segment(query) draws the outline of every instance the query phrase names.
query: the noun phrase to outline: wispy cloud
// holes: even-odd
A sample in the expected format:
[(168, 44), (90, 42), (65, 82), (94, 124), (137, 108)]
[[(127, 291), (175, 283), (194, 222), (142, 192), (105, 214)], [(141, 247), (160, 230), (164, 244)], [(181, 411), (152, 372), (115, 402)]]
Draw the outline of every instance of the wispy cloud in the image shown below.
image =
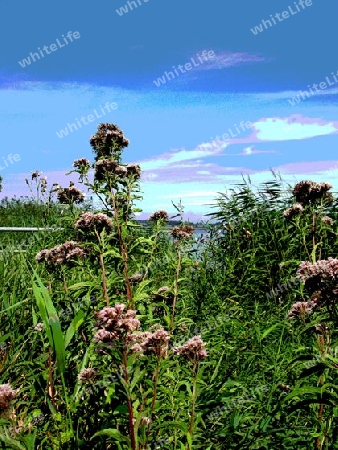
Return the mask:
[(151, 170), (163, 168), (167, 168), (171, 166), (177, 166), (182, 167), (181, 163), (184, 161), (195, 160), (200, 158), (204, 158), (217, 155), (221, 152), (224, 147), (220, 147), (214, 148), (210, 145), (205, 144), (201, 144), (201, 145), (192, 150), (181, 149), (179, 150), (173, 150), (172, 153), (166, 153), (158, 156), (154, 158), (142, 161), (142, 166), (143, 170)]
[(272, 153), (277, 154), (279, 153), (275, 150), (257, 150), (252, 146), (248, 146), (250, 147), (245, 147), (239, 155), (242, 156), (249, 156), (259, 154), (270, 154)]
[(269, 61), (269, 59), (263, 57), (255, 54), (236, 52), (238, 53), (228, 52), (215, 52), (215, 57), (205, 62), (198, 67), (197, 70), (216, 70), (239, 66), (247, 64), (252, 64)]

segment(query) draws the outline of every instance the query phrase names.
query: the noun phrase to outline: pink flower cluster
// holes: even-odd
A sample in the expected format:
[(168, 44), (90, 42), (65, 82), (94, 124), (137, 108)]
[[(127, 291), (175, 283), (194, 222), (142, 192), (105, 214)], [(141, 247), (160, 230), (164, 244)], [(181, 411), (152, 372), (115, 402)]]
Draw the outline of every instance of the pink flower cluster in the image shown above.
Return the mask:
[(315, 277), (319, 277), (322, 282), (329, 280), (334, 281), (338, 280), (338, 260), (331, 257), (326, 260), (320, 260), (315, 263), (314, 264), (308, 261), (303, 261), (300, 265), (297, 271), (297, 274), (301, 281), (305, 282), (311, 278)]
[(179, 225), (181, 226), (176, 226), (172, 228), (171, 233), (172, 236), (177, 239), (188, 239), (192, 237), (194, 232), (194, 230), (193, 226), (189, 225)]
[(124, 137), (123, 132), (117, 125), (108, 123), (100, 123), (98, 127), (97, 133), (92, 136), (90, 140), (90, 144), (96, 154), (97, 159), (103, 157), (107, 157), (112, 156), (113, 153), (117, 151), (123, 151), (121, 150), (129, 145), (129, 141)]
[(61, 244), (50, 249), (46, 249), (42, 250), (37, 254), (35, 259), (39, 263), (44, 262), (51, 266), (56, 265), (65, 264), (70, 262), (77, 258), (84, 258), (85, 254), (84, 250), (80, 248), (78, 243), (74, 241), (66, 241), (65, 243)]
[(136, 334), (130, 336), (130, 342), (137, 342), (131, 347), (131, 351), (137, 353), (139, 352), (145, 355), (154, 354), (160, 357), (165, 356), (167, 353), (170, 337), (168, 332), (162, 329), (158, 329), (153, 333), (147, 332)]
[(58, 201), (62, 204), (74, 204), (72, 203), (78, 204), (83, 203), (85, 198), (85, 194), (79, 190), (79, 189), (74, 186), (70, 186), (70, 187), (63, 188), (59, 187), (57, 191), (57, 197)]
[(289, 311), (287, 316), (290, 318), (303, 316), (307, 314), (311, 314), (317, 305), (318, 304), (314, 301), (310, 301), (306, 302), (297, 302), (292, 306), (290, 311)]
[(293, 194), (295, 197), (297, 202), (304, 205), (306, 204), (313, 203), (318, 200), (322, 198), (326, 198), (330, 201), (330, 194), (328, 191), (332, 188), (331, 184), (325, 182), (323, 183), (319, 183), (312, 181), (305, 180), (300, 182), (296, 184), (293, 190)]
[(136, 317), (136, 310), (128, 310), (124, 313), (126, 306), (123, 304), (116, 304), (115, 307), (106, 307), (96, 313), (97, 322), (96, 325), (99, 329), (94, 337), (94, 342), (100, 342), (110, 344), (118, 340), (127, 333), (131, 333), (138, 329), (140, 325), (139, 321)]
[(186, 356), (189, 360), (193, 362), (201, 360), (207, 357), (207, 353), (205, 349), (205, 344), (201, 338), (201, 336), (197, 335), (187, 341), (184, 345), (174, 348), (173, 351), (179, 356)]
[(12, 387), (8, 384), (1, 384), (0, 387), (0, 413), (7, 410), (9, 408), (12, 401), (15, 397), (16, 395), (16, 391), (12, 389)]
[(155, 212), (149, 217), (149, 219), (147, 220), (154, 221), (162, 220), (165, 221), (169, 221), (169, 217), (167, 212), (164, 210), (160, 210)]
[(89, 212), (84, 212), (80, 217), (75, 224), (75, 228), (84, 232), (92, 231), (96, 230), (100, 234), (104, 229), (109, 233), (113, 228), (113, 223), (111, 219), (106, 215), (102, 213), (96, 213), (96, 214)]
[(283, 214), (286, 219), (290, 219), (298, 215), (303, 212), (304, 209), (301, 203), (295, 203), (292, 207), (285, 210)]

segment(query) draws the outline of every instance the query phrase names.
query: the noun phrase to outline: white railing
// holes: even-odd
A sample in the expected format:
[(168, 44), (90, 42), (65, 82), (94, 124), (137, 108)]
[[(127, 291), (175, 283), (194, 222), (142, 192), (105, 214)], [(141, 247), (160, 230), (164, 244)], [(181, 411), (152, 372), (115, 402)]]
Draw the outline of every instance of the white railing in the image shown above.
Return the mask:
[(63, 228), (48, 228), (30, 227), (0, 227), (0, 232), (29, 232), (48, 231), (56, 231), (63, 230)]

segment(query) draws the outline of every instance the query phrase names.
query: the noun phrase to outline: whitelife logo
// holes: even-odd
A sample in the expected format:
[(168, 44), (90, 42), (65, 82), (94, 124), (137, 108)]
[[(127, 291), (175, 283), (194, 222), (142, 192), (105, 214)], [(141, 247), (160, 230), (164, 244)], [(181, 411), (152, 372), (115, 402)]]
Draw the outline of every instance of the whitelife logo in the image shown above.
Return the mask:
[[(270, 15), (271, 20), (262, 20), (261, 25), (255, 26), (254, 30), (253, 28), (250, 29), (253, 34), (256, 35), (260, 32), (261, 33), (264, 31), (263, 26), (263, 24), (266, 30), (268, 28), (267, 25), (268, 22), (270, 29), (274, 24), (275, 26), (278, 22), (275, 21), (274, 17), (276, 17), (280, 23), (281, 22), (285, 19), (289, 18), (291, 13), (292, 16), (300, 12), (306, 8), (307, 7), (312, 6), (312, 0), (299, 0), (299, 2), (298, 3), (294, 2), (295, 8), (296, 6), (297, 11), (294, 11), (290, 5), (288, 8), (289, 11), (284, 11), (281, 13), (276, 13), (275, 16)], [(299, 7), (300, 5), (302, 8), (301, 10)], [(279, 16), (282, 15), (282, 18)]]
[(245, 124), (242, 120), (239, 125), (241, 129), (241, 131), (238, 127), (236, 123), (234, 126), (238, 134), (233, 134), (232, 130), (230, 127), (228, 130), (229, 134), (224, 132), (222, 136), (217, 135), (215, 140), (211, 136), (212, 142), (212, 147), (214, 147), (218, 148), (220, 144), (224, 142), (225, 141), (230, 140), (230, 136), (233, 138), (246, 131), (246, 129), (250, 129), (254, 127), (254, 125), (249, 121), (248, 120)]
[[(324, 90), (329, 86), (333, 86), (334, 84), (338, 82), (337, 75), (338, 77), (338, 70), (336, 74), (334, 74), (334, 72), (331, 73), (334, 80), (334, 82), (330, 82), (330, 81), (329, 77), (326, 77), (326, 82), (323, 81), (318, 84), (314, 83), (311, 89), (310, 85), (308, 85), (309, 89), (308, 91), (299, 91), (299, 94), (291, 99), (288, 99), (288, 102), (293, 106), (299, 103), (307, 97), (308, 98), (317, 94), (320, 93), (320, 90)], [(313, 92), (312, 88), (316, 90), (316, 92)], [(321, 89), (319, 90), (318, 91), (318, 87)]]
[[(59, 132), (55, 132), (60, 139), (68, 135), (68, 130), (73, 133), (75, 127), (75, 131), (79, 129), (77, 128), (82, 128), (82, 126), (78, 118), (75, 118), (76, 122), (77, 120), (78, 127), (77, 127), (75, 123), (68, 123), (66, 128), (61, 130)], [(100, 104), (101, 112), (104, 114), (99, 116), (95, 108), (93, 112), (94, 113), (95, 113), (96, 118), (100, 118), (106, 115), (104, 108), (105, 108), (109, 113), (111, 109), (114, 110), (118, 108), (118, 106), (116, 102), (106, 102), (105, 106), (103, 108)], [(81, 116), (80, 120), (81, 120), (84, 125), (87, 125), (95, 120), (94, 114), (89, 114), (87, 117)], [(85, 122), (87, 118), (88, 122)]]
[[(131, 12), (135, 6), (136, 9), (138, 6), (135, 1), (128, 1), (126, 5), (122, 6), (119, 10), (116, 10), (116, 13), (120, 16), (124, 15), (122, 14), (127, 14), (129, 11), (130, 8)], [(143, 3), (140, 2), (140, 0), (137, 0), (137, 1), (140, 7)], [(144, 3), (146, 3), (150, 0), (143, 0)], [(129, 6), (129, 9), (128, 8)]]
[[(73, 42), (73, 37), (75, 40), (80, 38), (81, 37), (79, 32), (74, 32), (69, 31), (67, 34), (67, 38), (63, 35), (62, 35), (64, 43), (63, 45), (58, 38), (56, 41), (58, 45), (58, 46), (57, 48), (56, 44), (52, 44), (49, 46), (50, 50), (49, 52), (48, 50), (48, 46), (45, 45), (43, 48), (47, 55), (50, 54), (58, 49), (58, 47), (61, 48), (64, 47), (69, 44), (68, 40), (66, 39), (68, 38), (70, 42)], [(36, 56), (39, 61), (40, 57), (38, 53), (34, 53), (30, 52), (30, 55), (26, 58), (25, 58), (21, 61), (18, 62), (20, 66), (24, 68), (32, 63), (36, 61)], [(39, 46), (38, 49), (42, 58), (45, 56), (42, 50), (41, 50)]]
[[(185, 73), (190, 70), (194, 67), (198, 67), (199, 66), (210, 59), (214, 59), (215, 55), (214, 51), (208, 51), (208, 53), (205, 49), (202, 53), (204, 60), (203, 60), (199, 54), (196, 55), (199, 60), (201, 64), (197, 63), (193, 57), (189, 60), (193, 63), (187, 62), (184, 66), (185, 70), (184, 70), (182, 65), (178, 65), (178, 69), (179, 69), (181, 73)], [(165, 84), (167, 80), (170, 81), (170, 80), (175, 78), (174, 72), (170, 71), (169, 72), (165, 71), (163, 76), (158, 78), (156, 79), (158, 80), (153, 80), (153, 82), (158, 88), (161, 84)], [(174, 71), (177, 77), (178, 76), (180, 75), (175, 66), (173, 66)]]
[(5, 167), (2, 167), (2, 165), (0, 165), (0, 170), (4, 170), (5, 168), (9, 167), (9, 163), (12, 164), (14, 164), (14, 162), (18, 162), (21, 159), (19, 154), (14, 154), (16, 155), (9, 154), (6, 159), (3, 157), (2, 157)]

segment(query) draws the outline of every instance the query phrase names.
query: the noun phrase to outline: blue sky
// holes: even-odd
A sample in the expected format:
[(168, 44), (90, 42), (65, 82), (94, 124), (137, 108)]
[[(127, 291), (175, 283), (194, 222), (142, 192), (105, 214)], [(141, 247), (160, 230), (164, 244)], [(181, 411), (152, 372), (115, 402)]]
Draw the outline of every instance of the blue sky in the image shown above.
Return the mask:
[[(121, 0), (103, 0), (96, 4), (62, 0), (52, 6), (38, 0), (32, 4), (21, 1), (0, 0), (1, 15), (4, 19), (0, 31), (2, 50), (0, 57), (0, 128), (2, 139), (0, 158), (0, 174), (4, 179), (2, 197), (26, 194), (24, 179), (32, 170), (44, 171), (50, 183), (56, 181), (68, 186), (67, 172), (78, 157), (92, 158), (89, 139), (101, 121), (117, 123), (131, 142), (124, 154), (125, 162), (139, 162), (143, 171), (141, 188), (144, 194), (143, 208), (146, 214), (160, 208), (172, 211), (171, 201), (182, 199), (189, 217), (196, 217), (209, 212), (218, 192), (224, 192), (248, 173), (256, 184), (271, 179), (270, 168), (281, 172), (283, 177), (292, 183), (304, 179), (330, 182), (338, 189), (337, 132), (338, 62), (335, 58), (338, 3), (334, 0), (302, 0), (278, 0), (272, 3), (261, 0), (228, 2), (217, 0), (206, 2), (167, 0), (136, 0), (135, 4)], [(92, 121), (59, 137), (57, 133), (89, 114), (95, 117)], [(107, 102), (118, 104), (103, 116), (100, 112)], [(10, 163), (8, 154), (20, 154), (20, 161)], [(33, 62), (30, 53), (37, 53), (39, 46), (43, 56)], [(180, 71), (178, 67), (188, 64), (190, 68)], [(175, 68), (174, 77), (164, 75)]]

